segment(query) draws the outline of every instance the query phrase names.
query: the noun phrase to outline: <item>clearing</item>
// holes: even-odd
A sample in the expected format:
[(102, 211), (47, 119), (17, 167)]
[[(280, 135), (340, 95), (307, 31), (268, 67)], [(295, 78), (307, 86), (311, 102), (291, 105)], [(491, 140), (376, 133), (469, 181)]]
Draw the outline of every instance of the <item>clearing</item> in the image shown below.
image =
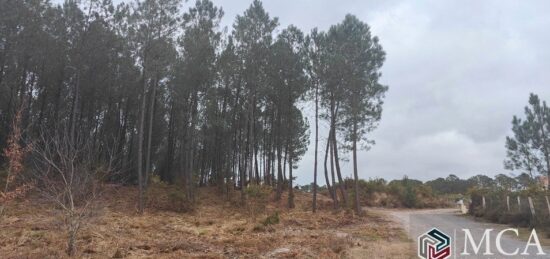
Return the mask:
[[(137, 213), (135, 196), (138, 190), (133, 187), (109, 186), (102, 199), (103, 208), (97, 214), (81, 231), (78, 238), (77, 258), (264, 258), (409, 258), (413, 256), (412, 243), (398, 225), (382, 214), (371, 212), (362, 217), (355, 216), (348, 210), (332, 211), (330, 199), (319, 194), (319, 212), (311, 213), (311, 194), (296, 191), (296, 209), (286, 209), (286, 195), (277, 203), (271, 198), (264, 212), (252, 216), (247, 207), (234, 208), (240, 196), (236, 191), (230, 195), (231, 199), (224, 201), (216, 188), (200, 188), (197, 208), (192, 212), (180, 213), (158, 208), (158, 201), (150, 201), (146, 211), (142, 216)], [(6, 215), (0, 222), (0, 255), (4, 258), (65, 258), (66, 236), (60, 212), (32, 194), (25, 199), (8, 204)], [(279, 223), (263, 224), (267, 217), (277, 214)]]

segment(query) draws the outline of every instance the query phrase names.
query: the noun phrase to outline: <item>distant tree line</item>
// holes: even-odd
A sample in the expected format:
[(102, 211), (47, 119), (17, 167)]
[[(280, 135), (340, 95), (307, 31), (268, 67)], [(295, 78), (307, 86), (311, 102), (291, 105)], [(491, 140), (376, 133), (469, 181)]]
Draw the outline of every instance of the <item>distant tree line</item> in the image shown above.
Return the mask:
[[(367, 192), (371, 193), (380, 190), (380, 186), (404, 185), (417, 186), (425, 186), (430, 188), (430, 192), (434, 191), (434, 194), (467, 194), (469, 190), (476, 188), (481, 189), (486, 188), (501, 189), (511, 191), (524, 190), (535, 186), (544, 187), (542, 181), (536, 179), (532, 179), (527, 173), (522, 173), (516, 176), (504, 174), (498, 174), (492, 177), (483, 174), (479, 174), (471, 177), (462, 179), (454, 174), (451, 174), (446, 177), (439, 177), (433, 180), (423, 181), (412, 179), (407, 176), (401, 179), (388, 181), (381, 178), (377, 178), (366, 180), (359, 180), (365, 182), (367, 186), (360, 186), (360, 189), (364, 187)], [(314, 184), (313, 183), (305, 185), (295, 187), (306, 192), (312, 192)], [(343, 183), (353, 190), (354, 180), (346, 177)], [(318, 189), (327, 190), (327, 185), (317, 186)]]
[[(359, 184), (358, 193), (360, 197), (360, 203), (364, 206), (376, 206), (399, 207), (419, 208), (440, 207), (449, 206), (449, 200), (467, 196), (473, 192), (479, 190), (491, 190), (505, 192), (513, 192), (542, 190), (543, 182), (531, 178), (527, 173), (522, 173), (516, 176), (504, 174), (498, 174), (492, 177), (483, 174), (479, 174), (468, 178), (461, 178), (453, 174), (446, 177), (441, 177), (431, 180), (425, 182), (404, 176), (403, 178), (389, 181), (381, 178), (367, 179), (360, 179)], [(355, 193), (354, 180), (350, 178), (345, 178), (344, 183), (351, 192)], [(314, 184), (310, 184), (296, 187), (306, 192), (312, 192)], [(328, 193), (327, 185), (317, 187), (322, 193)]]
[(425, 182), (426, 185), (430, 187), (435, 193), (444, 194), (466, 194), (470, 190), (474, 188), (478, 188), (501, 189), (510, 191), (522, 190), (541, 183), (531, 178), (528, 174), (523, 173), (516, 176), (511, 176), (504, 174), (498, 174), (493, 177), (490, 177), (482, 174), (476, 175), (466, 179), (462, 179), (453, 174), (450, 175), (445, 178), (439, 178)]
[[(288, 205), (293, 208), (293, 172), (309, 144), (309, 123), (300, 106), (306, 103), (315, 105), (315, 181), (317, 181), (318, 118), (327, 121), (330, 127), (322, 159), (325, 181), (336, 208), (341, 203), (348, 204), (340, 163), (344, 152), (351, 152), (355, 185), (358, 178), (357, 149), (366, 148), (373, 143), (366, 135), (376, 127), (381, 115), (383, 97), (388, 88), (379, 83), (380, 72), (385, 56), (376, 36), (371, 35), (369, 26), (351, 15), (325, 32), (315, 29), (307, 35), (292, 25), (280, 30), (278, 19), (269, 16), (259, 0), (255, 0), (242, 15), (238, 15), (229, 31), (219, 26), (224, 11), (208, 0), (198, 0), (183, 11), (183, 0), (142, 0), (114, 5), (111, 0), (67, 0), (61, 5), (54, 5), (45, 0), (0, 0), (0, 149), (6, 149), (16, 113), (21, 112), (22, 142), (56, 146), (50, 139), (63, 139), (64, 151), (78, 150), (75, 146), (85, 146), (96, 153), (86, 156), (90, 165), (109, 161), (116, 172), (106, 176), (107, 181), (139, 185), (139, 210), (143, 212), (145, 191), (154, 174), (166, 182), (180, 185), (191, 203), (195, 198), (195, 188), (208, 185), (217, 186), (226, 194), (230, 187), (240, 189), (245, 202), (245, 187), (251, 184), (273, 185), (279, 200), (284, 189), (289, 191)], [(6, 164), (7, 157), (0, 157), (0, 164)], [(355, 194), (355, 208), (359, 211), (358, 198)], [(38, 150), (51, 150), (51, 146), (43, 147)]]

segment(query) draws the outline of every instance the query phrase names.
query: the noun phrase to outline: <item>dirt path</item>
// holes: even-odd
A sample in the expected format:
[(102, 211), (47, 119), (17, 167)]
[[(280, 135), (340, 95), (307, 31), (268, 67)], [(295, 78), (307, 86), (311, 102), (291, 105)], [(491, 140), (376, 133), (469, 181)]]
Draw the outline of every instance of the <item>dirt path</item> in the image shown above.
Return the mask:
[[(371, 209), (378, 213), (389, 216), (402, 225), (409, 237), (417, 242), (418, 236), (434, 228), (437, 228), (451, 237), (452, 248), (451, 253), (451, 258), (502, 258), (504, 255), (499, 255), (495, 243), (498, 232), (509, 227), (508, 226), (474, 221), (470, 218), (459, 214), (457, 210), (453, 209), (421, 210), (400, 210), (378, 209)], [(464, 251), (465, 241), (465, 236), (462, 229), (469, 229), (478, 244), (479, 243), (486, 229), (495, 229), (491, 232), (490, 241), (490, 246), (491, 252), (495, 255), (477, 256), (463, 256), (460, 254)], [(514, 236), (513, 232), (507, 232), (501, 239), (502, 248), (506, 252), (511, 253), (517, 249), (522, 253), (525, 248), (526, 242)], [(537, 252), (536, 247), (531, 246), (527, 252), (531, 255), (515, 256), (506, 256), (506, 258), (550, 258), (550, 247), (543, 247), (544, 251), (547, 255), (534, 256)], [(472, 253), (472, 246), (468, 243), (468, 251)], [(479, 254), (482, 254), (485, 250), (484, 243)]]

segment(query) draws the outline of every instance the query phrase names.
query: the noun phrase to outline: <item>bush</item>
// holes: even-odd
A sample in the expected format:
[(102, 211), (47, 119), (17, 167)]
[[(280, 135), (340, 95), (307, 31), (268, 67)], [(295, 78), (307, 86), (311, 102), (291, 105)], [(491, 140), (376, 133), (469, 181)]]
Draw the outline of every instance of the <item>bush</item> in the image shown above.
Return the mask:
[(263, 221), (262, 222), (263, 225), (266, 226), (277, 224), (280, 222), (279, 215), (278, 211), (277, 213), (276, 211), (275, 213), (269, 216)]
[(188, 200), (185, 193), (181, 189), (177, 188), (169, 188), (167, 190), (169, 203), (171, 208), (178, 212), (189, 212), (194, 210), (193, 206), (192, 205)]
[(390, 182), (390, 192), (397, 196), (402, 205), (408, 208), (415, 208), (420, 207), (419, 204), (417, 194), (417, 188), (422, 185), (413, 180), (409, 180), (406, 176), (403, 180), (395, 181)]
[(262, 185), (252, 184), (248, 185), (245, 190), (246, 196), (250, 199), (259, 199), (266, 200), (271, 192), (271, 191), (270, 187)]
[(520, 212), (522, 213), (508, 213), (504, 214), (503, 218), (504, 218), (502, 223), (509, 224), (518, 227), (526, 227), (530, 226), (531, 217), (528, 213), (524, 212)]
[(400, 197), (404, 204), (406, 208), (413, 208), (417, 207), (418, 203), (416, 191), (412, 186), (408, 185), (404, 187), (406, 188), (405, 189), (404, 192), (401, 197)]
[(147, 196), (148, 207), (156, 208), (162, 210), (180, 212), (190, 212), (194, 210), (194, 204), (187, 199), (185, 192), (181, 186), (184, 184), (168, 184), (162, 181), (157, 177), (152, 177), (151, 182), (147, 190), (146, 196)]
[(267, 186), (254, 184), (250, 184), (245, 190), (246, 198), (247, 196), (247, 201), (246, 206), (249, 214), (254, 220), (257, 215), (264, 212), (267, 204), (269, 196), (271, 192), (271, 188)]
[[(430, 186), (424, 184), (419, 181), (406, 178), (392, 181), (388, 184), (384, 179), (371, 179), (367, 181), (363, 180), (359, 180), (359, 197), (361, 205), (373, 206), (394, 207), (421, 208), (426, 208), (447, 207), (451, 204), (446, 196), (442, 198), (435, 195), (434, 194)], [(350, 200), (353, 200), (354, 190), (352, 187), (349, 192)], [(346, 179), (346, 186), (352, 186), (352, 179)]]
[[(547, 228), (550, 224), (549, 214), (545, 198), (546, 193), (535, 188), (532, 188), (520, 191), (511, 192), (500, 189), (473, 189), (469, 191), (471, 200), (469, 213), (474, 216), (482, 218), (492, 222), (512, 225), (516, 227)], [(528, 197), (532, 198), (536, 214), (532, 216), (528, 201)], [(510, 197), (510, 210), (508, 210), (508, 205), (506, 202), (506, 196)], [(484, 196), (487, 204), (484, 210), (482, 201)], [(517, 197), (520, 197), (521, 207), (517, 203)]]

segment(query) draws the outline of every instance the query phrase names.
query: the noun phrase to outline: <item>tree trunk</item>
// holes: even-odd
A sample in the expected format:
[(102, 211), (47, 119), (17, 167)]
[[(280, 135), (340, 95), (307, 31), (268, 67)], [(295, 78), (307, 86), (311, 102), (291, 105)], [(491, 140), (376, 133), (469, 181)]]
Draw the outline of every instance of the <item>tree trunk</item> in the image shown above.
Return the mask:
[(75, 143), (76, 137), (76, 125), (79, 102), (80, 86), (79, 87), (80, 81), (79, 71), (76, 71), (76, 80), (74, 93), (74, 97), (72, 106), (71, 117), (70, 136), (71, 144), (73, 145), (77, 144)]
[[(329, 153), (330, 155), (329, 160), (330, 158), (331, 175), (333, 187), (333, 193), (335, 202), (336, 201), (334, 205), (335, 205), (335, 209), (338, 209), (339, 207), (338, 196), (336, 189), (336, 182), (334, 164), (334, 153), (333, 144), (331, 140), (329, 135), (329, 141), (328, 139), (329, 145)], [(330, 130), (330, 134), (332, 134), (332, 130)]]
[(79, 224), (78, 220), (75, 215), (71, 215), (75, 212), (70, 212), (69, 219), (69, 226), (67, 240), (67, 254), (72, 257), (76, 254), (76, 243), (77, 235), (79, 227), (80, 222)]
[(167, 142), (167, 150), (164, 158), (163, 159), (163, 163), (159, 170), (159, 175), (163, 181), (167, 181), (173, 183), (174, 179), (172, 172), (172, 167), (174, 158), (175, 146), (175, 140), (176, 142), (175, 136), (176, 132), (175, 131), (175, 111), (176, 111), (174, 102), (172, 101), (170, 105), (169, 119), (167, 133), (168, 131)]
[(155, 79), (155, 84), (153, 85), (150, 102), (149, 112), (148, 135), (147, 140), (146, 161), (145, 166), (144, 189), (146, 190), (149, 183), (149, 176), (151, 173), (151, 158), (152, 136), (154, 117), (154, 112), (156, 96), (157, 81)]
[(145, 113), (146, 99), (146, 93), (147, 87), (145, 77), (145, 72), (143, 72), (142, 77), (142, 82), (143, 86), (142, 93), (142, 100), (140, 108), (140, 114), (138, 132), (138, 142), (137, 163), (138, 163), (137, 167), (138, 173), (138, 205), (139, 213), (142, 214), (144, 210), (144, 194), (143, 171), (143, 152), (144, 130)]
[(285, 147), (285, 149), (283, 159), (283, 181), (286, 181), (287, 179), (286, 175), (287, 175), (286, 171), (287, 165), (288, 147)]
[(357, 122), (354, 122), (353, 129), (353, 147), (352, 145), (353, 153), (353, 161), (354, 179), (355, 207), (356, 214), (358, 215), (360, 214), (359, 195), (358, 175), (357, 160)]
[(339, 161), (337, 144), (336, 137), (335, 128), (334, 126), (332, 133), (332, 145), (334, 157), (335, 166), (339, 184), (338, 185), (340, 192), (341, 192), (344, 204), (347, 208), (348, 203), (347, 198), (347, 192), (345, 188), (345, 184), (342, 178), (340, 166)]
[(260, 179), (258, 163), (258, 159), (257, 155), (258, 151), (257, 148), (254, 148), (254, 166), (255, 178), (255, 182), (256, 184), (260, 184), (261, 179)]
[(342, 195), (342, 199), (344, 202), (344, 206), (347, 207), (348, 205), (348, 195), (346, 189), (344, 185), (344, 181), (342, 178), (342, 174), (340, 168), (340, 160), (338, 157), (338, 145), (336, 141), (336, 131), (335, 127), (332, 133), (332, 152), (334, 156), (334, 164), (336, 168), (336, 174), (338, 177), (338, 188), (340, 191)]
[(193, 96), (192, 102), (191, 119), (190, 127), (188, 131), (189, 132), (187, 142), (187, 167), (186, 180), (187, 194), (189, 201), (194, 202), (195, 197), (194, 196), (194, 183), (193, 179), (194, 161), (194, 153), (195, 147), (194, 149), (195, 130), (198, 110), (198, 97), (196, 91)]
[(274, 187), (276, 183), (275, 174), (275, 159), (276, 161), (275, 154), (275, 149), (276, 148), (272, 147), (271, 156), (272, 156), (271, 163), (271, 171), (270, 175), (271, 177), (270, 181), (271, 185), (272, 186)]
[(318, 155), (318, 86), (316, 83), (315, 94), (315, 135), (314, 166), (314, 173), (313, 192), (313, 196), (312, 209), (313, 213), (315, 213), (317, 208), (317, 177)]
[(248, 155), (249, 173), (248, 178), (249, 176), (249, 181), (252, 182), (254, 175), (255, 165), (254, 167), (255, 134), (255, 93), (253, 92), (251, 96), (250, 110), (249, 127), (249, 136)]
[[(335, 208), (337, 207), (337, 200), (334, 194), (333, 189), (330, 182), (328, 173), (327, 160), (328, 162), (330, 142), (331, 141), (327, 140), (326, 151), (325, 149), (324, 168), (324, 172), (327, 188), (333, 200), (334, 209)], [(330, 137), (330, 132), (329, 135)]]
[(279, 132), (277, 132), (277, 151), (276, 149), (277, 154), (278, 172), (277, 181), (277, 185), (276, 200), (280, 200), (282, 195), (283, 181), (283, 173), (281, 161), (282, 159), (282, 152), (280, 131), (281, 127), (281, 116), (279, 111), (278, 113), (277, 118), (277, 128)]
[[(248, 163), (249, 159), (248, 154), (248, 143), (242, 141), (247, 144), (242, 145), (240, 158), (241, 160), (241, 164), (243, 167), (241, 171), (240, 170), (241, 174), (240, 180), (241, 184), (241, 201), (243, 205), (246, 203), (246, 189), (247, 183)], [(246, 134), (246, 139), (248, 139), (248, 124), (247, 127)], [(244, 135), (243, 131), (240, 135)]]
[(289, 157), (289, 185), (288, 202), (288, 206), (289, 208), (293, 208), (295, 207), (294, 200), (293, 184), (293, 180), (292, 169), (293, 171), (292, 164), (292, 152), (290, 152)]

